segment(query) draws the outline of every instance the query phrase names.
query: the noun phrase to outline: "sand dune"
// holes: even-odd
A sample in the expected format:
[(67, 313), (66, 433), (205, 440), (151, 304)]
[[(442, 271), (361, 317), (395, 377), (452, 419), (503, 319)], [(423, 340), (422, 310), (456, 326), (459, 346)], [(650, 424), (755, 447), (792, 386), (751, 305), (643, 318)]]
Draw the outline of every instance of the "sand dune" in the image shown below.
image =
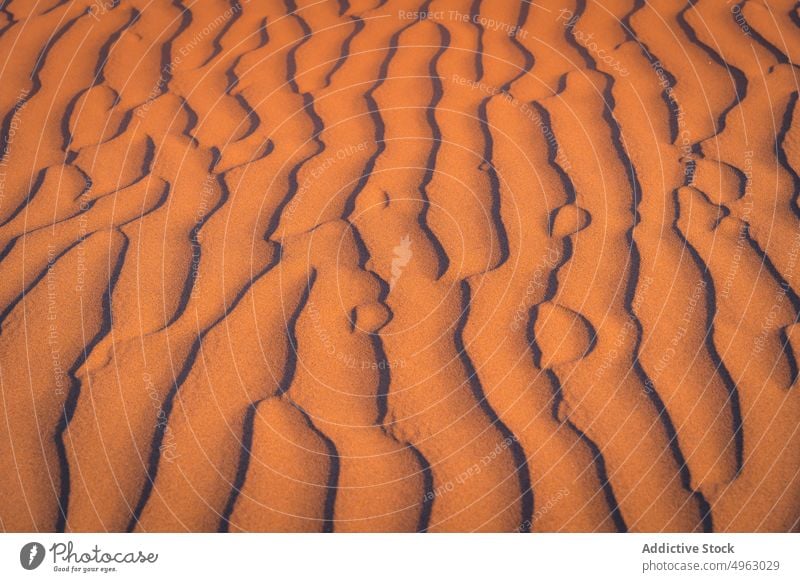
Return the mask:
[(595, 1), (385, 0), (8, 0), (0, 7), (0, 387), (0, 531), (582, 531), (797, 531), (800, 526), (800, 400), (798, 396), (800, 192), (800, 14), (794, 0), (632, 0)]

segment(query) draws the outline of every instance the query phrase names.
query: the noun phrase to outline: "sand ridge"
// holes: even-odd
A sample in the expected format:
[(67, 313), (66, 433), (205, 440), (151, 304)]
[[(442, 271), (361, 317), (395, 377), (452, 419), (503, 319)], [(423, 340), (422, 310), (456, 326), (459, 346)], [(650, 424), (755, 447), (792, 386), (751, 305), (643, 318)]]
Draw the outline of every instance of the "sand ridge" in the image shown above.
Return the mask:
[(279, 0), (9, 0), (0, 7), (0, 281), (0, 528), (4, 531), (797, 531), (800, 518), (797, 265), (800, 254), (800, 132), (797, 121), (800, 14), (790, 0), (697, 1)]

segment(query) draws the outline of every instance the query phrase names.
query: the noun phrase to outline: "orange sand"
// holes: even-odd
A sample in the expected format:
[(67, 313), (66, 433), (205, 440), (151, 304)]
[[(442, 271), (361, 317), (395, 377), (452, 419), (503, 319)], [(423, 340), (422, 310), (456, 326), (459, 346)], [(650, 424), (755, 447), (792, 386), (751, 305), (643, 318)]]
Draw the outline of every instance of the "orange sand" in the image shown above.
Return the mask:
[(798, 395), (800, 210), (800, 125), (798, 118), (800, 15), (793, 0), (606, 0), (419, 0), (61, 0), (9, 0), (0, 10), (0, 387), (0, 531), (797, 531), (800, 520), (800, 399)]

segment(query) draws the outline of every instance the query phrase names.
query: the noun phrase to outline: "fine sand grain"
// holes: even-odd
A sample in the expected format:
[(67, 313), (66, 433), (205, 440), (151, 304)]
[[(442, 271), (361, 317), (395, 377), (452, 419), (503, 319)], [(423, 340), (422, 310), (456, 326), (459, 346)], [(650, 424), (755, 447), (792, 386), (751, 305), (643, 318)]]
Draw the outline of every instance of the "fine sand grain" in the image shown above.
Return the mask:
[(412, 531), (798, 531), (800, 520), (799, 286), (800, 270), (800, 11), (792, 0), (121, 0), (8, 0), (0, 9), (0, 531), (275, 531), (279, 532)]

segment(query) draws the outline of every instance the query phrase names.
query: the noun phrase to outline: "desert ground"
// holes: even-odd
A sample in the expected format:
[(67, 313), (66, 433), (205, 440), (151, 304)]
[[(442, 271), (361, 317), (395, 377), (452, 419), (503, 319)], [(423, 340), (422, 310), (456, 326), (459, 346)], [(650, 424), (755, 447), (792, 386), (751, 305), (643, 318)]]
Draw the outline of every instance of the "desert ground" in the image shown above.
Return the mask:
[(476, 532), (787, 532), (800, 530), (799, 270), (800, 244), (800, 13), (794, 0), (6, 0), (0, 8), (0, 532)]

